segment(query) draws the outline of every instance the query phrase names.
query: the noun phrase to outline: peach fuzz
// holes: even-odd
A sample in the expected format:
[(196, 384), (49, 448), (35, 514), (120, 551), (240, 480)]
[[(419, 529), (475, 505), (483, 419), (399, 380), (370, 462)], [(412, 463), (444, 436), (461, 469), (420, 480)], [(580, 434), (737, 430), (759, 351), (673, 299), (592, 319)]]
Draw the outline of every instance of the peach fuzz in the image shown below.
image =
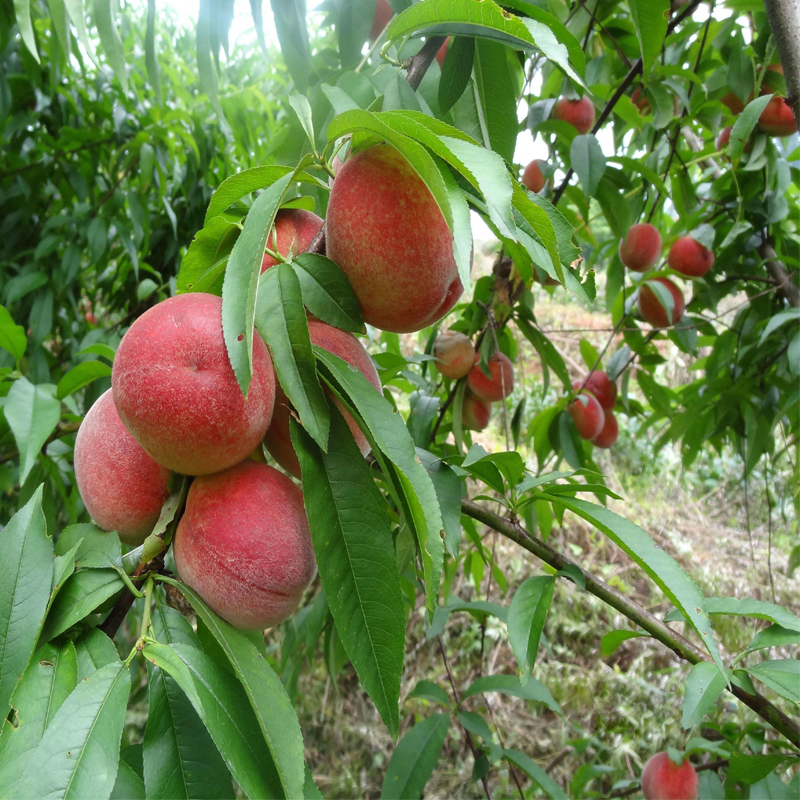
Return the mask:
[(273, 467), (247, 460), (225, 471), (197, 478), (189, 490), (184, 514), (177, 528), (174, 544), (174, 558), (180, 578), (195, 590), (212, 609), (237, 629), (261, 630), (281, 623), (295, 611), (316, 572), (316, 564), (301, 490), (288, 477)]
[(689, 235), (680, 238), (671, 246), (668, 257), (668, 267), (684, 275), (691, 277), (702, 277), (710, 270), (714, 262), (713, 252)]
[[(643, 283), (640, 288), (637, 303), (639, 312), (643, 319), (655, 328), (666, 328), (678, 323), (683, 317), (685, 310), (685, 302), (681, 290), (670, 280), (666, 278), (659, 278)], [(648, 284), (660, 282), (672, 295), (674, 303), (671, 316), (663, 305), (660, 297)]]
[(585, 96), (578, 100), (570, 100), (564, 97), (558, 100), (552, 110), (551, 118), (564, 121), (572, 125), (579, 134), (587, 134), (591, 129), (595, 120), (595, 109), (590, 99)]
[(168, 488), (170, 472), (156, 463), (130, 434), (119, 419), (110, 388), (94, 403), (82, 422), (77, 435), (74, 452), (75, 476), (79, 491), (89, 514), (98, 526), (104, 530), (117, 532), (121, 541), (129, 545), (138, 545), (147, 537), (158, 519), (163, 504), (170, 494)]
[(566, 407), (573, 420), (581, 438), (590, 440), (599, 435), (603, 428), (605, 421), (605, 416), (603, 410), (598, 401), (594, 396), (588, 393), (581, 393)]
[(274, 373), (269, 352), (260, 336), (254, 332), (253, 351), (253, 374), (246, 400), (242, 393), (230, 364), (223, 336), (221, 319), (222, 299), (214, 295), (196, 293), (176, 296), (157, 304), (135, 321), (124, 337), (117, 351), (112, 372), (113, 397), (122, 422), (143, 448), (163, 467), (188, 475), (201, 475), (220, 471), (245, 459), (262, 439), (271, 420), (275, 393)]
[(573, 389), (575, 392), (584, 391), (590, 392), (599, 402), (604, 411), (613, 409), (616, 401), (617, 391), (616, 384), (610, 380), (606, 372), (601, 370), (595, 370), (589, 374), (585, 381), (577, 381), (573, 383)]
[[(285, 257), (290, 253), (295, 256), (306, 251), (314, 238), (319, 233), (324, 221), (314, 213), (301, 209), (281, 209), (277, 213), (273, 229), (268, 238), (267, 247)], [(262, 263), (261, 273), (278, 263), (275, 258), (265, 253)]]
[(480, 354), (476, 354), (473, 366), (468, 377), (468, 387), (475, 396), (484, 401), (491, 402), (502, 400), (510, 394), (513, 389), (514, 381), (514, 372), (512, 363), (504, 353), (495, 353), (488, 361), (490, 377), (486, 376), (480, 366)]
[(661, 235), (655, 227), (649, 223), (641, 223), (631, 226), (625, 239), (619, 243), (619, 257), (625, 266), (635, 272), (644, 272), (657, 263), (662, 247)]
[(533, 159), (525, 168), (522, 175), (521, 181), (528, 190), (537, 193), (544, 188), (546, 181), (541, 169), (539, 160)]
[(604, 411), (604, 423), (602, 428), (598, 434), (590, 440), (595, 446), (606, 449), (611, 447), (617, 439), (619, 430), (617, 421), (612, 411)]
[(698, 779), (696, 771), (689, 761), (685, 760), (679, 765), (672, 762), (666, 752), (660, 752), (649, 759), (643, 768), (642, 777), (642, 790), (646, 800), (697, 800), (698, 794)]
[(451, 310), (463, 291), (454, 257), (452, 235), (434, 198), (422, 180), (400, 153), (389, 145), (381, 144), (350, 156), (340, 169), (333, 183), (327, 213), (327, 254), (346, 274), (359, 301), (366, 322), (380, 329), (399, 333), (416, 331), (433, 324)]
[[(369, 354), (354, 335), (312, 318), (309, 322), (309, 333), (312, 342), (346, 361), (350, 365), (359, 369), (376, 391), (381, 392), (380, 380), (374, 364)], [(277, 391), (273, 418), (264, 440), (267, 449), (280, 466), (297, 478), (301, 477), (300, 465), (291, 441), (290, 428), (290, 420), (292, 413), (290, 402), (278, 383), (276, 378)], [(370, 451), (369, 442), (354, 419), (347, 411), (338, 398), (334, 398), (333, 402), (342, 414), (355, 439), (358, 446), (365, 457)]]
[(461, 378), (468, 374), (472, 368), (475, 358), (475, 350), (469, 338), (461, 333), (453, 331), (446, 331), (438, 335), (434, 343), (433, 354), (435, 358), (435, 366), (444, 377), (456, 380)]
[(470, 430), (481, 431), (485, 429), (488, 425), (491, 417), (492, 409), (491, 403), (485, 402), (468, 391), (464, 396), (462, 408), (462, 426)]

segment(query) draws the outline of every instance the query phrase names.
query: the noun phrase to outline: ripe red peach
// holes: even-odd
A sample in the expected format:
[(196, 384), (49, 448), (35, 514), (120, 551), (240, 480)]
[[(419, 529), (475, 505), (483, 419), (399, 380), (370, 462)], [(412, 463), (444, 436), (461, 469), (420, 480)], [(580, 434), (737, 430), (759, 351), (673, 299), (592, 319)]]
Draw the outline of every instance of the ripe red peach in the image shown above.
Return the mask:
[(606, 372), (601, 370), (594, 370), (585, 381), (577, 381), (573, 383), (573, 389), (575, 392), (584, 391), (590, 392), (599, 402), (604, 411), (608, 411), (614, 408), (617, 394), (617, 388), (615, 383), (611, 381)]
[(474, 395), (470, 392), (466, 392), (463, 400), (462, 411), (462, 426), (470, 430), (481, 431), (485, 429), (488, 425), (491, 417), (492, 409), (491, 403), (487, 403)]
[(374, 14), (370, 32), (370, 40), (373, 41), (377, 39), (389, 22), (395, 13), (387, 0), (376, 0)]
[(292, 480), (275, 468), (250, 460), (245, 461), (224, 471), (195, 479), (188, 493), (185, 511), (178, 526), (174, 542), (174, 558), (180, 578), (193, 588), (214, 611), (238, 629), (261, 630), (279, 624), (295, 611), (316, 572), (316, 564), (302, 494)]
[(551, 114), (551, 118), (564, 121), (574, 126), (579, 134), (586, 134), (591, 130), (595, 120), (595, 109), (590, 99), (585, 96), (578, 100), (570, 100), (566, 98), (562, 98), (557, 101)]
[(440, 66), (443, 66), (446, 57), (449, 41), (449, 37), (448, 37), (437, 52), (435, 57)]
[(620, 243), (619, 250), (620, 259), (625, 266), (635, 272), (644, 272), (656, 264), (661, 253), (662, 241), (659, 231), (649, 223), (640, 223), (631, 226), (625, 239)]
[(732, 114), (737, 115), (744, 111), (745, 105), (733, 91), (731, 91), (721, 98), (721, 102), (728, 107)]
[[(315, 319), (310, 319), (308, 324), (310, 337), (313, 343), (338, 356), (354, 367), (358, 368), (377, 391), (381, 391), (380, 379), (371, 357), (356, 337), (349, 333)], [(300, 465), (291, 440), (290, 430), (291, 406), (288, 398), (275, 378), (277, 388), (275, 406), (272, 422), (266, 434), (264, 442), (269, 452), (282, 467), (296, 477), (301, 478)], [(363, 455), (366, 456), (370, 451), (369, 442), (354, 419), (336, 397), (332, 401), (343, 415)]]
[(776, 95), (771, 98), (759, 117), (758, 123), (761, 130), (773, 136), (782, 137), (789, 136), (798, 131), (797, 124), (791, 107), (784, 98)]
[(580, 436), (584, 439), (591, 440), (598, 436), (602, 430), (605, 422), (604, 412), (597, 399), (589, 393), (581, 393), (576, 396), (576, 399), (569, 404), (567, 409), (574, 422)]
[(609, 410), (604, 412), (605, 419), (603, 427), (599, 433), (591, 440), (594, 445), (602, 448), (610, 448), (615, 442), (618, 436), (619, 429), (617, 421), (612, 411)]
[(274, 373), (269, 352), (260, 336), (254, 332), (252, 378), (246, 399), (241, 392), (229, 360), (223, 336), (221, 317), (222, 298), (204, 293), (178, 295), (154, 306), (137, 319), (125, 335), (117, 351), (112, 372), (112, 385), (114, 401), (123, 423), (148, 454), (164, 467), (184, 474), (197, 475), (213, 473), (234, 465), (246, 457), (262, 439), (271, 420), (275, 393)]
[(79, 491), (89, 514), (99, 527), (107, 531), (116, 531), (123, 542), (130, 545), (138, 545), (147, 537), (158, 519), (163, 504), (169, 495), (168, 486), (171, 472), (155, 462), (129, 433), (120, 419), (110, 389), (94, 403), (82, 422), (77, 435), (74, 452), (75, 476)]
[(501, 401), (511, 393), (514, 383), (514, 371), (512, 363), (505, 354), (497, 352), (489, 359), (488, 364), (491, 377), (485, 375), (480, 366), (480, 354), (475, 354), (474, 365), (468, 374), (468, 387), (475, 396), (486, 402)]
[(697, 800), (698, 794), (698, 779), (696, 771), (688, 759), (678, 765), (671, 761), (666, 752), (660, 752), (648, 760), (644, 767), (642, 774), (642, 790), (646, 800)]
[(350, 156), (338, 172), (331, 191), (327, 215), (327, 254), (346, 274), (360, 303), (365, 321), (379, 329), (396, 332), (413, 332), (433, 324), (451, 310), (463, 291), (453, 253), (453, 237), (434, 198), (422, 180), (400, 153), (389, 145), (381, 144)]
[(668, 264), (670, 268), (687, 276), (694, 277), (702, 277), (711, 269), (714, 259), (713, 252), (689, 235), (681, 237), (671, 246), (668, 257)]
[[(677, 324), (682, 318), (685, 311), (685, 302), (681, 290), (670, 280), (666, 278), (657, 278), (650, 281), (644, 282), (639, 289), (638, 302), (638, 310), (643, 319), (655, 328), (665, 328)], [(673, 308), (670, 315), (656, 292), (649, 284), (659, 282), (669, 291), (673, 298)]]
[(433, 354), (436, 359), (434, 363), (441, 374), (448, 378), (456, 380), (461, 378), (469, 373), (475, 360), (475, 350), (469, 338), (461, 333), (453, 331), (446, 331), (438, 335), (434, 344)]
[[(285, 257), (290, 253), (295, 256), (306, 251), (314, 238), (320, 230), (324, 221), (314, 213), (301, 209), (281, 209), (276, 216), (274, 227), (268, 238), (267, 247)], [(278, 263), (275, 258), (265, 253), (262, 262), (261, 273)]]
[(533, 159), (525, 168), (521, 179), (524, 186), (530, 191), (537, 193), (543, 189), (546, 181), (540, 167), (540, 160)]

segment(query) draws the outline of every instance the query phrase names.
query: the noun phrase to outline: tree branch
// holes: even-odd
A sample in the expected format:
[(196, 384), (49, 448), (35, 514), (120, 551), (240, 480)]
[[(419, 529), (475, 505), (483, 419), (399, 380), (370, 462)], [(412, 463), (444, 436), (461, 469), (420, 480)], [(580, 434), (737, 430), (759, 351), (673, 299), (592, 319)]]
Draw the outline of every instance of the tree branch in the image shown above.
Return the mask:
[[(76, 432), (80, 426), (80, 423), (74, 422), (58, 423), (55, 430), (46, 440), (43, 447), (55, 440)], [(7, 453), (0, 455), (0, 465), (19, 456), (19, 450), (14, 450)]]
[(796, 125), (800, 131), (800, 0), (763, 0), (768, 19), (777, 47), (784, 73), (788, 94), (787, 100), (793, 111)]
[(765, 263), (767, 270), (774, 280), (778, 291), (789, 303), (792, 307), (800, 307), (800, 290), (790, 274), (782, 263), (778, 258), (774, 249), (768, 241), (764, 241), (759, 248), (759, 254), (766, 260)]
[(409, 60), (408, 65), (407, 80), (412, 89), (416, 91), (439, 50), (446, 40), (445, 36), (435, 36), (428, 39), (418, 53)]
[[(653, 637), (671, 649), (676, 655), (692, 664), (710, 660), (706, 654), (685, 638), (638, 604), (587, 571), (539, 539), (533, 537), (518, 523), (495, 514), (467, 499), (462, 499), (461, 504), (462, 513), (492, 528), (554, 568), (559, 570), (568, 567), (580, 569), (585, 578), (586, 590), (623, 614)], [(729, 690), (741, 701), (788, 739), (795, 746), (800, 748), (800, 728), (797, 723), (760, 694), (751, 695), (732, 685)]]

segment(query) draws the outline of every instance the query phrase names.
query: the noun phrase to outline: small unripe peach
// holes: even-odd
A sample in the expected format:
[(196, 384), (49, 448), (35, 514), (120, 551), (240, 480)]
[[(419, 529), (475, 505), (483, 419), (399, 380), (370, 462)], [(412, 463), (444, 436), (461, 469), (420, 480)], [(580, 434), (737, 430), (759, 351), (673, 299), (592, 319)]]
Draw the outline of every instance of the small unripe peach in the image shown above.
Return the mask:
[(635, 272), (644, 272), (657, 263), (662, 247), (662, 240), (659, 231), (649, 223), (640, 223), (631, 226), (625, 239), (620, 243), (619, 250), (620, 259), (625, 266)]
[[(290, 251), (293, 256), (305, 252), (325, 222), (314, 213), (301, 209), (281, 209), (276, 216), (274, 226), (268, 238), (267, 247), (285, 257), (289, 257)], [(262, 262), (262, 272), (278, 263), (274, 257), (265, 253)]]
[(660, 752), (649, 759), (645, 765), (642, 774), (642, 790), (646, 800), (697, 800), (698, 794), (698, 779), (696, 771), (688, 759), (678, 765), (671, 761), (666, 752)]
[[(315, 319), (310, 319), (308, 323), (311, 342), (340, 357), (352, 366), (357, 367), (377, 391), (381, 391), (380, 380), (372, 358), (356, 337), (349, 333)], [(300, 465), (291, 440), (290, 429), (291, 407), (289, 400), (277, 381), (276, 376), (276, 398), (273, 418), (265, 437), (264, 442), (269, 452), (282, 467), (297, 478), (301, 477)], [(370, 444), (356, 422), (338, 398), (333, 398), (333, 402), (342, 414), (364, 457), (370, 452)]]
[(651, 109), (649, 100), (643, 87), (637, 86), (631, 95), (631, 101), (637, 108), (641, 114), (646, 115), (650, 113)]
[(573, 383), (573, 390), (577, 392), (580, 391), (588, 391), (597, 399), (604, 411), (613, 409), (616, 401), (617, 390), (616, 384), (610, 380), (606, 372), (601, 370), (594, 370), (585, 381), (577, 381)]
[(579, 434), (583, 439), (591, 440), (598, 436), (602, 430), (605, 422), (604, 412), (597, 399), (589, 393), (582, 393), (577, 395), (576, 399), (569, 404), (567, 409), (574, 422)]
[(483, 431), (488, 425), (491, 417), (492, 409), (491, 404), (484, 401), (467, 391), (464, 396), (462, 408), (462, 427), (476, 431)]
[(99, 527), (108, 531), (116, 531), (123, 542), (130, 545), (138, 545), (148, 536), (158, 519), (163, 504), (169, 495), (168, 486), (171, 472), (155, 462), (131, 435), (120, 420), (109, 388), (93, 405), (85, 417), (77, 434), (74, 452), (75, 476), (79, 491), (89, 514)]
[[(638, 310), (643, 319), (655, 328), (665, 328), (677, 324), (682, 318), (685, 311), (685, 302), (681, 290), (670, 280), (666, 278), (657, 278), (650, 281), (643, 282), (639, 290), (638, 301)], [(657, 282), (668, 289), (673, 298), (673, 308), (670, 315), (656, 292), (648, 285)]]
[(505, 354), (497, 352), (488, 361), (491, 378), (485, 375), (480, 366), (480, 354), (475, 354), (474, 365), (468, 375), (468, 385), (473, 394), (480, 399), (487, 402), (500, 401), (509, 395), (513, 389), (514, 379), (514, 372), (512, 363)]
[(209, 474), (231, 466), (246, 458), (262, 439), (271, 419), (275, 394), (274, 373), (269, 353), (261, 337), (255, 331), (253, 342), (253, 370), (247, 398), (243, 396), (230, 363), (223, 336), (221, 316), (222, 299), (210, 294), (195, 293), (176, 296), (157, 304), (136, 320), (124, 337), (116, 353), (112, 375), (114, 403), (125, 426), (146, 451), (163, 467), (189, 475)]
[(536, 193), (540, 192), (544, 187), (546, 181), (540, 167), (540, 161), (534, 158), (525, 168), (522, 177), (522, 183), (528, 190)]
[(591, 440), (594, 445), (602, 448), (610, 448), (615, 442), (618, 436), (618, 423), (612, 411), (609, 410), (604, 412), (605, 419), (603, 427), (599, 433)]
[(590, 99), (585, 96), (578, 100), (570, 100), (566, 98), (562, 98), (557, 101), (551, 114), (552, 119), (565, 121), (573, 126), (579, 134), (586, 134), (591, 130), (595, 120), (595, 109)]
[(304, 592), (316, 573), (316, 564), (301, 490), (285, 475), (268, 465), (247, 460), (225, 471), (197, 478), (189, 490), (185, 511), (175, 534), (174, 555), (179, 577), (193, 588), (214, 611), (235, 627), (248, 630), (260, 630), (281, 623), (297, 609)]
[(693, 238), (687, 235), (679, 238), (671, 247), (668, 257), (668, 264), (670, 268), (687, 276), (694, 277), (703, 277), (712, 267), (714, 260), (713, 252)]
[(435, 364), (440, 373), (445, 377), (456, 380), (461, 378), (469, 373), (475, 360), (475, 350), (469, 338), (463, 334), (455, 331), (446, 331), (438, 335), (434, 345), (433, 354), (436, 360)]

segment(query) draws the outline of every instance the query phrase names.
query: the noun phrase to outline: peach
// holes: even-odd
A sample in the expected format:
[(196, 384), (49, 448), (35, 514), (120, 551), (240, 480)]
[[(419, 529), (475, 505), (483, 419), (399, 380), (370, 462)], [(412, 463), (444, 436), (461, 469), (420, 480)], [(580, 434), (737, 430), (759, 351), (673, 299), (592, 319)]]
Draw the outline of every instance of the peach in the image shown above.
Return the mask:
[(469, 373), (475, 360), (475, 350), (469, 338), (461, 333), (453, 331), (446, 331), (438, 335), (434, 344), (433, 354), (436, 360), (435, 364), (440, 373), (445, 377), (456, 380), (461, 378)]
[(584, 439), (591, 440), (600, 434), (605, 423), (605, 416), (603, 410), (598, 401), (594, 396), (588, 393), (581, 393), (568, 405), (567, 409), (574, 422), (580, 436)]
[(630, 98), (632, 103), (636, 106), (640, 113), (640, 114), (647, 115), (650, 113), (651, 109), (649, 100), (643, 87), (637, 86), (632, 93)]
[(798, 131), (798, 129), (791, 106), (781, 96), (773, 96), (760, 115), (758, 123), (761, 130), (771, 135), (779, 137), (789, 136)]
[(592, 443), (601, 448), (610, 448), (615, 442), (618, 436), (618, 424), (613, 412), (609, 410), (604, 412), (604, 425), (598, 434), (591, 439)]
[[(685, 311), (685, 302), (681, 290), (670, 280), (666, 278), (657, 278), (650, 281), (643, 282), (639, 290), (638, 301), (638, 310), (643, 319), (655, 328), (666, 328), (678, 323), (682, 318)], [(658, 294), (653, 290), (649, 284), (659, 282), (667, 288), (673, 298), (674, 305), (670, 315), (664, 306)]]
[(435, 59), (439, 63), (440, 67), (443, 66), (446, 57), (448, 46), (449, 41), (449, 37), (448, 37), (437, 52)]
[(613, 409), (616, 401), (617, 391), (616, 384), (610, 380), (606, 372), (601, 370), (595, 370), (589, 374), (585, 381), (577, 381), (573, 383), (573, 389), (575, 392), (584, 391), (590, 392), (599, 402), (604, 411), (608, 411)]
[(512, 363), (505, 354), (497, 352), (490, 358), (488, 364), (491, 376), (487, 378), (480, 366), (480, 354), (475, 354), (474, 365), (468, 375), (468, 387), (476, 397), (487, 402), (500, 401), (511, 393), (514, 383), (514, 372)]
[(579, 134), (586, 134), (591, 130), (595, 120), (595, 109), (590, 99), (585, 96), (578, 100), (570, 100), (566, 98), (562, 98), (557, 101), (551, 114), (551, 118), (564, 121), (572, 125)]
[(476, 431), (482, 431), (488, 426), (492, 411), (491, 403), (485, 402), (470, 392), (466, 392), (463, 400), (462, 411), (462, 427)]
[[(381, 391), (380, 379), (371, 357), (356, 337), (349, 333), (312, 318), (309, 322), (310, 339), (313, 343), (338, 356), (354, 367), (358, 368), (377, 391)], [(276, 381), (277, 388), (275, 406), (272, 422), (265, 436), (265, 444), (269, 452), (282, 467), (297, 478), (301, 476), (299, 462), (291, 441), (290, 430), (290, 421), (292, 410), (288, 398)], [(363, 455), (366, 456), (370, 451), (369, 442), (355, 421), (338, 399), (334, 397), (333, 402), (343, 415)]]
[[(291, 253), (294, 257), (306, 250), (325, 222), (314, 213), (301, 209), (281, 209), (276, 216), (274, 227), (268, 238), (267, 247), (285, 257)], [(278, 263), (275, 258), (265, 253), (262, 263), (261, 273)]]
[(373, 41), (377, 39), (389, 22), (395, 13), (387, 0), (376, 0), (374, 14), (370, 32), (370, 40)]
[(541, 191), (544, 187), (546, 182), (545, 178), (541, 170), (539, 160), (533, 159), (525, 168), (521, 179), (524, 186), (530, 191), (537, 193)]
[(94, 403), (81, 424), (76, 439), (74, 451), (74, 466), (77, 485), (88, 512), (97, 525), (104, 530), (117, 532), (122, 542), (131, 545), (138, 545), (147, 537), (158, 519), (163, 504), (169, 495), (168, 487), (170, 472), (152, 459), (126, 429), (119, 417), (110, 388)]
[(721, 98), (721, 102), (728, 107), (732, 114), (737, 115), (744, 111), (745, 105), (733, 91), (731, 91)]
[(649, 223), (640, 223), (631, 226), (626, 237), (619, 245), (619, 255), (623, 265), (636, 272), (644, 272), (656, 264), (661, 253), (662, 243), (661, 235), (655, 227)]
[(714, 261), (713, 252), (689, 235), (680, 238), (671, 246), (668, 257), (668, 264), (670, 268), (687, 276), (694, 277), (702, 277), (709, 271)]
[(316, 564), (302, 494), (292, 480), (275, 468), (249, 459), (227, 470), (195, 479), (188, 493), (185, 511), (177, 529), (174, 542), (174, 558), (180, 578), (193, 588), (214, 611), (236, 628), (248, 630), (261, 630), (281, 623), (295, 611), (316, 572)]
[(696, 800), (698, 796), (698, 779), (696, 771), (689, 761), (685, 760), (679, 765), (672, 762), (666, 752), (660, 752), (648, 760), (644, 767), (642, 774), (642, 790), (646, 800)]
[(230, 363), (223, 337), (221, 318), (222, 299), (203, 292), (176, 296), (157, 304), (136, 320), (124, 337), (117, 351), (112, 372), (113, 397), (122, 422), (147, 453), (165, 468), (189, 475), (209, 474), (232, 466), (247, 457), (263, 437), (272, 417), (275, 389), (272, 361), (263, 339), (255, 332), (253, 344), (253, 372), (247, 398), (243, 396)]
[(453, 253), (453, 237), (434, 198), (422, 180), (400, 153), (389, 145), (381, 144), (351, 155), (339, 170), (331, 191), (327, 215), (327, 254), (346, 274), (360, 303), (365, 321), (378, 328), (399, 333), (416, 331), (435, 323), (453, 307), (463, 291)]
[(732, 129), (732, 126), (727, 126), (720, 131), (715, 140), (715, 146), (718, 151), (720, 151), (727, 148), (730, 142), (730, 137)]

